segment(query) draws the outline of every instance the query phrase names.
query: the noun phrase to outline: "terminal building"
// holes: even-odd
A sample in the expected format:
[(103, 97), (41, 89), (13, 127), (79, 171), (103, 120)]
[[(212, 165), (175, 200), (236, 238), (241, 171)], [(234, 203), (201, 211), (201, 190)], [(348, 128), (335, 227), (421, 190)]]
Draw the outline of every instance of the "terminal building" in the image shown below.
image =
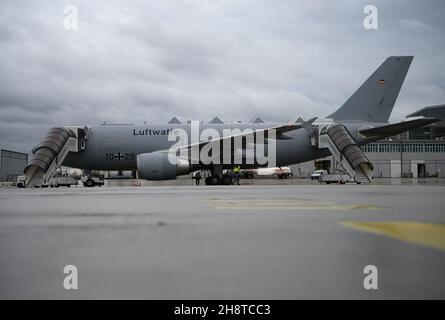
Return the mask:
[(23, 174), (23, 171), (28, 162), (28, 154), (9, 150), (1, 149), (0, 152), (0, 182), (11, 182), (15, 183), (18, 176)]
[[(374, 167), (374, 178), (390, 178), (411, 177), (415, 178), (432, 177), (445, 177), (445, 110), (444, 106), (435, 106), (431, 107), (426, 107), (407, 116), (408, 118), (419, 117), (431, 117), (443, 120), (426, 127), (417, 128), (400, 135), (383, 140), (374, 142), (362, 147), (362, 149)], [(321, 169), (330, 171), (334, 166), (332, 156), (321, 159), (291, 166), (294, 176), (299, 177), (308, 177), (314, 170)]]
[(381, 141), (369, 144), (362, 148), (365, 152), (368, 158), (374, 166), (374, 177), (433, 177), (445, 177), (445, 140), (429, 140), (402, 139), (390, 141)]

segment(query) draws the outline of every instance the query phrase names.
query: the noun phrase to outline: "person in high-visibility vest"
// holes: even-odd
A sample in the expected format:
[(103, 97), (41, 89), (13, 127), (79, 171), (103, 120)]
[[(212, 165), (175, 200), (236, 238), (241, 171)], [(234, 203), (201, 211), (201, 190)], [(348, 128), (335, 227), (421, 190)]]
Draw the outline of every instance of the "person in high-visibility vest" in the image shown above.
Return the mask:
[(233, 184), (241, 185), (240, 184), (240, 166), (235, 166), (233, 170), (234, 176), (235, 180), (234, 178)]

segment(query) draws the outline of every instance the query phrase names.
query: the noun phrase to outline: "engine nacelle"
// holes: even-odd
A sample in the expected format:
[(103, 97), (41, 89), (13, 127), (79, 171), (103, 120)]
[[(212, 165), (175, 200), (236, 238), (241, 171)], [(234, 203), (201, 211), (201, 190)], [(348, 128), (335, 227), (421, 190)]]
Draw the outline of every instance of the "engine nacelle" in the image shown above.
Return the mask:
[(188, 174), (190, 171), (190, 164), (188, 160), (176, 157), (172, 157), (171, 161), (170, 161), (168, 152), (154, 152), (150, 153), (139, 154), (137, 157), (137, 162), (138, 176), (143, 179), (150, 180), (164, 180), (175, 179), (179, 175)]

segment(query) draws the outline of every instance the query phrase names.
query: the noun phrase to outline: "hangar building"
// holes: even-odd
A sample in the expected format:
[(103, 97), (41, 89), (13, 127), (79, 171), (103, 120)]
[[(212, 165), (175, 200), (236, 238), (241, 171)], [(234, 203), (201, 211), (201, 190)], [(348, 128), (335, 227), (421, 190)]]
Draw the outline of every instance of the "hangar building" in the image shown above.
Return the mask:
[(15, 182), (18, 176), (23, 174), (24, 167), (28, 164), (28, 154), (9, 150), (1, 149), (0, 152), (0, 182)]

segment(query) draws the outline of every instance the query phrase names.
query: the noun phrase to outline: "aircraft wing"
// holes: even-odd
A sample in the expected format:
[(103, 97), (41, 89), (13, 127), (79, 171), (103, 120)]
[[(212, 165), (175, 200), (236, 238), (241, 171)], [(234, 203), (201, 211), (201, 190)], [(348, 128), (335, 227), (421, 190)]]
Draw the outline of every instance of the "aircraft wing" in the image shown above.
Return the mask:
[(244, 132), (237, 134), (226, 136), (216, 139), (206, 141), (202, 141), (185, 146), (181, 146), (177, 148), (170, 151), (177, 151), (183, 149), (189, 149), (193, 147), (201, 148), (203, 146), (210, 143), (219, 143), (225, 140), (228, 140), (233, 138), (246, 137), (251, 137), (256, 138), (257, 133), (264, 133), (270, 131), (275, 130), (277, 140), (283, 139), (283, 140), (291, 138), (287, 136), (286, 137), (285, 133), (291, 131), (303, 128), (308, 129), (317, 118), (313, 118), (301, 124), (288, 124), (279, 126), (275, 126), (267, 128), (258, 129), (254, 131)]
[(420, 127), (440, 121), (440, 119), (432, 118), (422, 118), (420, 119), (416, 119), (378, 127), (374, 128), (360, 130), (360, 134), (369, 139), (373, 139), (376, 138), (380, 139), (386, 137), (396, 135), (418, 127)]

